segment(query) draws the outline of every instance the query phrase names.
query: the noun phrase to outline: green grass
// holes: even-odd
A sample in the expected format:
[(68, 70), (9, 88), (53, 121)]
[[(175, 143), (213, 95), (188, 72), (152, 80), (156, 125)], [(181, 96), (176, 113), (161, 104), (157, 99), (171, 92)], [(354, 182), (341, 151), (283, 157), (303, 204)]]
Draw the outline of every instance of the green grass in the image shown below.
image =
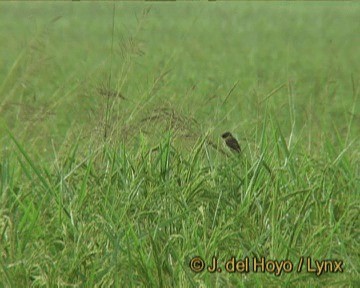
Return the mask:
[[(0, 246), (1, 256), (0, 287), (54, 286), (123, 287), (359, 287), (360, 254), (360, 121), (359, 20), (360, 5), (356, 3), (295, 3), (291, 2), (241, 3), (7, 3), (0, 4), (0, 126)], [(294, 263), (293, 271), (276, 276), (269, 272), (227, 273), (224, 264), (232, 257), (241, 260), (249, 257), (251, 266), (254, 257)], [(343, 261), (343, 272), (316, 274), (305, 270), (297, 272), (300, 257), (311, 257), (313, 269), (317, 260)], [(233, 155), (222, 144), (220, 134), (230, 130), (239, 140), (243, 150), (241, 156)], [(190, 260), (197, 256), (203, 258), (207, 266), (201, 274), (190, 271)], [(215, 255), (223, 272), (210, 273), (206, 270)]]

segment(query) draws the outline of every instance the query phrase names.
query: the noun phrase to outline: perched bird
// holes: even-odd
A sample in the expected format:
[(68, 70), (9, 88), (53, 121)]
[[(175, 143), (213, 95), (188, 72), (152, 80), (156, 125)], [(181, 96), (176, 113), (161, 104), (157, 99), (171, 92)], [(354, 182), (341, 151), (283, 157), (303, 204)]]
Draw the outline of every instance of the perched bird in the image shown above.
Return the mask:
[(223, 139), (224, 139), (227, 146), (233, 151), (237, 153), (240, 153), (241, 151), (240, 145), (239, 145), (238, 141), (234, 138), (230, 132), (226, 132), (221, 135)]

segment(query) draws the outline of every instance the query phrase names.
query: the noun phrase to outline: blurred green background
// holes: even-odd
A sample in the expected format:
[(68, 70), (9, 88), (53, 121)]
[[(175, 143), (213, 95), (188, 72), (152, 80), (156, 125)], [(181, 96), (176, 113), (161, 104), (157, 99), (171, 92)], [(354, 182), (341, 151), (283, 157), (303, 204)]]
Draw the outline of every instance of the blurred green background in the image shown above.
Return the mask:
[[(48, 146), (51, 138), (56, 144), (62, 142), (65, 136), (74, 126), (97, 133), (94, 129), (94, 121), (99, 124), (98, 108), (108, 100), (95, 91), (99, 86), (118, 91), (128, 100), (114, 104), (114, 108), (121, 117), (111, 119), (122, 125), (133, 123), (131, 129), (134, 135), (140, 131), (138, 114), (145, 117), (157, 108), (166, 105), (199, 122), (198, 128), (203, 134), (210, 129), (215, 138), (225, 130), (231, 130), (241, 137), (253, 138), (266, 110), (275, 116), (287, 136), (291, 133), (307, 139), (301, 142), (307, 147), (321, 146), (321, 139), (333, 140), (340, 136), (349, 138), (359, 135), (359, 100), (355, 96), (358, 90), (360, 62), (359, 14), (360, 6), (356, 3), (300, 3), (288, 2), (254, 3), (246, 2), (232, 3), (202, 2), (153, 3), (108, 2), (84, 3), (9, 2), (1, 3), (0, 38), (0, 74), (1, 84), (0, 97), (1, 121), (38, 147)], [(147, 126), (156, 126), (153, 122)]]

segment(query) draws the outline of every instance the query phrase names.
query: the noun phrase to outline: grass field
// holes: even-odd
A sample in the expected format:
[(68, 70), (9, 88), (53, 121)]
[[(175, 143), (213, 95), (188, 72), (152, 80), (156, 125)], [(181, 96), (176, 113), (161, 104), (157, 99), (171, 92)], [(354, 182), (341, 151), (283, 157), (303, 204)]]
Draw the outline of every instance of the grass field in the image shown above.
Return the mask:
[[(0, 4), (0, 204), (0, 248), (1, 254), (0, 287), (301, 287), (360, 287), (360, 38), (359, 3), (235, 2), (118, 3), (102, 2), (88, 3), (6, 2)], [(236, 156), (224, 146), (220, 135), (229, 130), (240, 142), (242, 153)], [(259, 262), (263, 258), (265, 271), (253, 271), (254, 259)], [(230, 261), (233, 256), (239, 262), (236, 272), (229, 272), (237, 265)], [(218, 269), (211, 273), (215, 258)]]

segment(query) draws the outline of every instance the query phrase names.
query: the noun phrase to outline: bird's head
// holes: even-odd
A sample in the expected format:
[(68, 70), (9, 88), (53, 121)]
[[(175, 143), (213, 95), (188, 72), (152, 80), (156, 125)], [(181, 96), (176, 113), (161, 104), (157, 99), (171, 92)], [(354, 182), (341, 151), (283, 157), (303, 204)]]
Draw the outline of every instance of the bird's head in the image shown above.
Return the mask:
[(230, 132), (226, 132), (222, 134), (221, 137), (225, 139), (229, 137), (232, 137), (232, 134)]

